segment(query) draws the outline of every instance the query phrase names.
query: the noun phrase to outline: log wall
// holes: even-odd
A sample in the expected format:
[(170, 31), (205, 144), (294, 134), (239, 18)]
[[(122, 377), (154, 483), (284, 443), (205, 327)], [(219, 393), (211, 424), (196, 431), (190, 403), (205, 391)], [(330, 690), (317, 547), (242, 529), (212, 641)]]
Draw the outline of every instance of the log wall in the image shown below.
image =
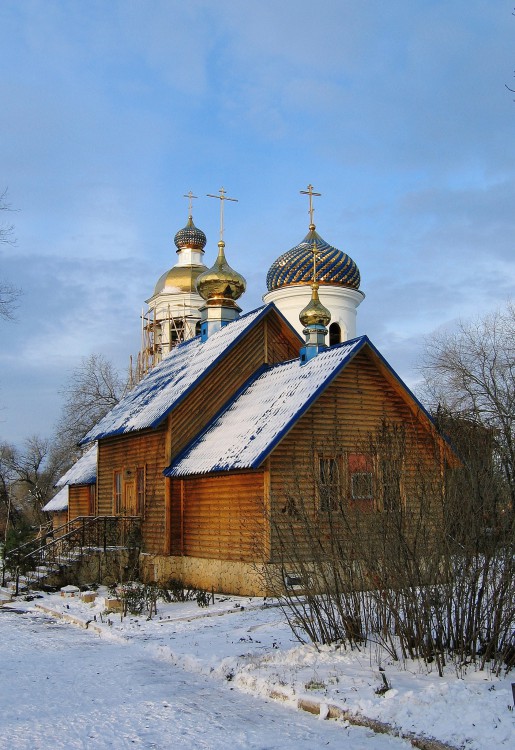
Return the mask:
[(57, 511), (52, 513), (52, 528), (55, 530), (67, 523), (68, 519), (68, 510), (63, 510), (61, 511)]
[(264, 519), (263, 507), (264, 471), (250, 472), (237, 472), (193, 478), (171, 480), (171, 494), (172, 498), (171, 555), (182, 555), (219, 560), (246, 561), (262, 559), (262, 550)]
[[(382, 367), (366, 352), (361, 352), (320, 396), (270, 455), (270, 492), (272, 512), (272, 560), (278, 556), (280, 527), (290, 523), (296, 505), (302, 504), (323, 531), (328, 515), (321, 512), (318, 479), (318, 457), (339, 456), (344, 474), (350, 454), (366, 453), (370, 446), (370, 438), (384, 422), (403, 424), (411, 449), (403, 464), (402, 499), (415, 514), (422, 495), (415, 489), (423, 468), (434, 472), (439, 460), (433, 433), (428, 429), (427, 420), (418, 413), (415, 404), (412, 409), (401, 395), (400, 388), (386, 376)], [(342, 489), (340, 498), (354, 514), (360, 514), (360, 528), (362, 528), (363, 512), (369, 515), (369, 528), (373, 527), (375, 515), (383, 509), (380, 482), (375, 466), (374, 496), (371, 501), (356, 501), (351, 499), (349, 477), (340, 477)], [(307, 555), (310, 547), (310, 540), (305, 540)], [(435, 491), (437, 483), (430, 488)]]
[(69, 499), (68, 516), (70, 520), (80, 516), (90, 516), (90, 485), (75, 486), (69, 486)]
[[(145, 467), (145, 503), (142, 527), (143, 543), (144, 549), (150, 552), (160, 553), (164, 551), (166, 543), (165, 524), (165, 479), (161, 473), (166, 465), (166, 425), (156, 429), (99, 440), (97, 494), (98, 515), (110, 515), (115, 513), (113, 493), (114, 471), (122, 471), (122, 504), (124, 496), (124, 485), (126, 481), (134, 482), (135, 470), (139, 467)], [(130, 480), (126, 475), (127, 470), (131, 471)], [(128, 514), (132, 514), (131, 509), (127, 509)]]

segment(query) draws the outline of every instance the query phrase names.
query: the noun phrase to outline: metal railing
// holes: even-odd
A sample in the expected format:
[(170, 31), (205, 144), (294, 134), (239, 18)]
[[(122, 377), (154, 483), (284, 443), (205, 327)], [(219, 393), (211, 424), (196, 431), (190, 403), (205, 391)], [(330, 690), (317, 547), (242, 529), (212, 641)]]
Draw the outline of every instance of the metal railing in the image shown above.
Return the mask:
[(141, 547), (141, 520), (139, 516), (80, 516), (46, 533), (43, 537), (24, 544), (10, 551), (5, 555), (3, 577), (3, 585), (5, 581), (5, 572), (9, 571), (16, 581), (16, 595), (18, 594), (20, 575), (25, 575), (33, 582), (37, 582), (48, 573), (50, 569), (56, 571), (76, 561), (80, 561), (88, 551), (106, 551), (114, 548), (133, 549)]

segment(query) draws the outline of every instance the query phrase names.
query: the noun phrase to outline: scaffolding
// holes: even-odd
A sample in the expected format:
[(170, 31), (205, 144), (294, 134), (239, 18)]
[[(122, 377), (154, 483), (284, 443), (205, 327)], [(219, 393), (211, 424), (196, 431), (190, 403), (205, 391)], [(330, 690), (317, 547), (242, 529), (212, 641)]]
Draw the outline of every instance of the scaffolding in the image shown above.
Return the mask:
[(197, 316), (187, 314), (184, 305), (182, 310), (174, 309), (168, 304), (167, 309), (153, 307), (149, 307), (146, 312), (142, 309), (141, 318), (141, 346), (132, 380), (135, 385), (170, 351), (178, 344), (199, 334), (200, 330), (200, 322)]

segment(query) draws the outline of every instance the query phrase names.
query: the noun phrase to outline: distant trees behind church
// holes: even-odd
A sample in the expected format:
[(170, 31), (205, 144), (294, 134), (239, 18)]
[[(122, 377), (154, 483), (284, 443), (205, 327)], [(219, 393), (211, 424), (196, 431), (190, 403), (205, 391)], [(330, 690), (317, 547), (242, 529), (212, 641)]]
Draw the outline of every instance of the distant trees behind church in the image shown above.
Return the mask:
[(64, 399), (61, 415), (57, 427), (57, 439), (71, 450), (75, 449), (80, 440), (118, 403), (126, 391), (127, 383), (109, 360), (100, 354), (92, 354), (81, 360), (80, 364), (72, 373), (67, 384), (61, 393)]
[(487, 475), (496, 470), (500, 485), (489, 489), (490, 501), (497, 506), (507, 501), (515, 513), (515, 303), (509, 302), (505, 308), (474, 321), (460, 322), (455, 331), (444, 333), (439, 331), (428, 337), (422, 371), (425, 377), (425, 393), (443, 430), (448, 432), (468, 464), (482, 462)]
[(72, 372), (61, 394), (64, 398), (62, 408), (54, 434), (49, 437), (34, 435), (27, 438), (21, 446), (15, 446), (7, 442), (0, 443), (0, 538), (6, 535), (6, 525), (24, 532), (45, 523), (47, 519), (41, 509), (56, 493), (55, 484), (80, 456), (82, 452), (78, 443), (94, 425), (116, 405), (127, 389), (127, 383), (110, 361), (100, 354), (93, 354), (83, 358), (81, 362)]

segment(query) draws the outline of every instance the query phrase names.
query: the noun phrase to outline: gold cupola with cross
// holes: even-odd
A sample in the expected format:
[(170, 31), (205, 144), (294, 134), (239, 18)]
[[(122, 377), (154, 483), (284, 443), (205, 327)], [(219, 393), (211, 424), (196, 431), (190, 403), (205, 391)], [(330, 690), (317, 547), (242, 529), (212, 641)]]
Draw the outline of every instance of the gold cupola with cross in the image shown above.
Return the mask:
[(242, 309), (235, 302), (246, 290), (246, 282), (243, 276), (236, 271), (229, 265), (225, 256), (224, 227), (224, 203), (228, 200), (237, 203), (237, 199), (228, 197), (224, 188), (220, 187), (219, 195), (208, 194), (208, 197), (220, 199), (220, 239), (218, 243), (218, 255), (214, 265), (199, 275), (196, 282), (198, 294), (205, 300), (205, 304), (200, 309), (202, 317), (201, 324), (201, 334), (202, 340), (206, 340), (213, 333), (237, 318)]
[[(328, 331), (326, 326), (330, 323), (331, 313), (320, 301), (318, 292), (319, 286), (317, 279), (317, 262), (322, 252), (313, 237), (311, 250), (312, 254), (312, 273), (311, 298), (307, 305), (300, 312), (299, 319), (304, 327), (303, 332), (305, 336), (305, 344), (300, 351), (300, 357), (302, 364), (310, 360), (326, 347), (326, 338)], [(312, 198), (311, 186), (309, 186), (310, 208), (310, 233), (314, 233)]]

